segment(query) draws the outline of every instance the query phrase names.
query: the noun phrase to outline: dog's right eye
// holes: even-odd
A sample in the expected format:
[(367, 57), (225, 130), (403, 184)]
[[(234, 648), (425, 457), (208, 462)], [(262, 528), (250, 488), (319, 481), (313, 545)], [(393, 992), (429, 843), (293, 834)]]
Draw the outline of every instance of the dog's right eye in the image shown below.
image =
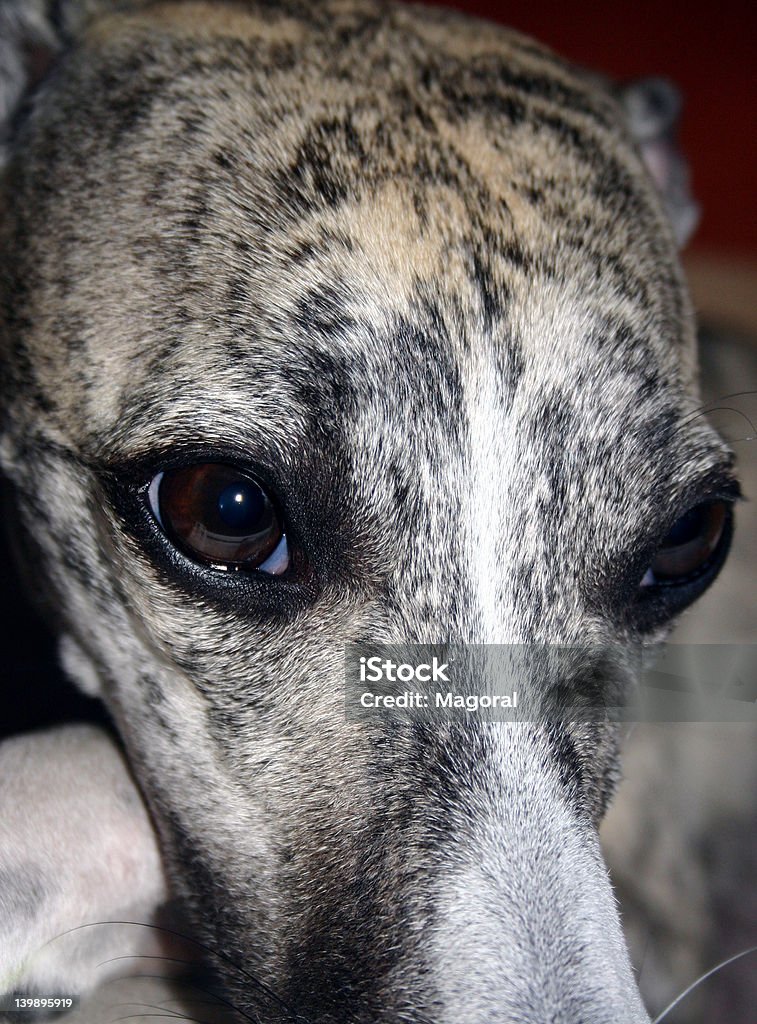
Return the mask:
[(640, 584), (642, 588), (653, 586), (675, 586), (702, 577), (715, 562), (723, 561), (730, 538), (731, 507), (725, 500), (702, 502), (693, 507), (676, 522), (663, 542)]
[(289, 566), (289, 554), (280, 516), (271, 497), (258, 481), (233, 466), (219, 463), (204, 463), (163, 471), (154, 477), (147, 492), (150, 508), (169, 540), (195, 560), (221, 570), (255, 570), (272, 575), (282, 574)]

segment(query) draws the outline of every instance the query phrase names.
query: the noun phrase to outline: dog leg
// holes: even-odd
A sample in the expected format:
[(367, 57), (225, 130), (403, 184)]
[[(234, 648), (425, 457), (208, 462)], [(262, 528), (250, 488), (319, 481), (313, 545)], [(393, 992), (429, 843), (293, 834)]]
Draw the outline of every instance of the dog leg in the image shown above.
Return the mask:
[(50, 996), (77, 996), (109, 977), (139, 968), (139, 955), (160, 952), (160, 934), (151, 928), (105, 923), (131, 921), (149, 924), (168, 895), (160, 855), (150, 819), (117, 745), (103, 730), (79, 724), (16, 737), (0, 744), (0, 993), (33, 993)]

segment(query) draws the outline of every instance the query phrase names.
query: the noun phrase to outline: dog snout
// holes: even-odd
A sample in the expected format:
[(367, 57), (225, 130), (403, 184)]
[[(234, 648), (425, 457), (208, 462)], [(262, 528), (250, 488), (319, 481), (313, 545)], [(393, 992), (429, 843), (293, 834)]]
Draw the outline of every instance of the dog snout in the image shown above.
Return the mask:
[(286, 866), (298, 895), (288, 906), (300, 908), (289, 937), (285, 986), (278, 990), (284, 1003), (301, 1019), (314, 1022), (416, 1022), (420, 1024), (544, 1024), (642, 1024), (648, 1020), (635, 984), (594, 825), (564, 786), (547, 731), (531, 723), (397, 729), (375, 744), (373, 793), (356, 795), (351, 805), (351, 838), (336, 830), (327, 850), (299, 837), (298, 846), (311, 848)]
[(451, 846), (436, 886), (437, 908), (432, 928), (434, 971), (442, 1012), (434, 1019), (470, 1023), (555, 1021), (561, 1024), (641, 1024), (649, 1021), (635, 983), (594, 825), (582, 815), (543, 759), (546, 740), (524, 726), (501, 727), (493, 735), (494, 753), (491, 784), (477, 820), (461, 820), (457, 838)]

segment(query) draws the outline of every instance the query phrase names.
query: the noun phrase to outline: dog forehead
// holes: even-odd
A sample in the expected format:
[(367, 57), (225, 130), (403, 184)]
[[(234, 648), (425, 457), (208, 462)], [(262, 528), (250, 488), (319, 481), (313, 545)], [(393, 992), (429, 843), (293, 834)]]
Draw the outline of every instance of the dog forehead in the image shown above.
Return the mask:
[(345, 1), (306, 10), (295, 4), (273, 5), (257, 16), (231, 5), (169, 4), (96, 23), (77, 50), (64, 59), (58, 82), (42, 98), (15, 171), (18, 218), (14, 242), (31, 310), (24, 339), (39, 388), (70, 431), (103, 436), (122, 427), (125, 409), (149, 419), (168, 406), (187, 416), (212, 395), (229, 397), (229, 416), (268, 384), (286, 416), (289, 368), (305, 363), (358, 367), (392, 345), (407, 326), (445, 340), (444, 359), (469, 373), (482, 370), (475, 351), (486, 337), (489, 363), (501, 368), (525, 351), (557, 379), (609, 341), (612, 349), (637, 347), (663, 380), (690, 366), (690, 333), (670, 241), (654, 193), (624, 137), (614, 105), (605, 93), (525, 39), (496, 28), (483, 41), (479, 26), (452, 16)]

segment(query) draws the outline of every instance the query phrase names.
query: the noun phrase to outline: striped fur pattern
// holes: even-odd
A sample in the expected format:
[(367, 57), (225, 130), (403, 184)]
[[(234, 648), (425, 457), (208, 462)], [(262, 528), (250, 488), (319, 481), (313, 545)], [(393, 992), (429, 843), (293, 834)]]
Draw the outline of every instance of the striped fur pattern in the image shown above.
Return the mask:
[[(612, 92), (529, 39), (448, 11), (362, 0), (108, 4), (56, 4), (54, 69), (16, 113), (9, 133), (2, 231), (3, 465), (15, 485), (33, 562), (58, 618), (65, 665), (79, 685), (106, 701), (153, 816), (167, 872), (200, 938), (245, 970), (221, 967), (226, 992), (251, 1020), (347, 1024), (618, 1023), (648, 1021), (633, 979), (595, 831), (619, 773), (615, 727), (532, 722), (504, 727), (471, 719), (436, 727), (348, 723), (341, 704), (342, 651), (347, 642), (598, 643), (663, 636), (675, 608), (639, 600), (638, 585), (655, 547), (681, 512), (729, 480), (731, 455), (699, 416), (692, 320), (671, 226)], [(297, 554), (296, 571), (282, 579), (200, 567), (169, 544), (146, 505), (145, 486), (162, 467), (206, 460), (247, 466), (279, 496)], [(565, 685), (578, 692), (599, 668), (582, 663)], [(51, 31), (45, 5), (31, 5), (40, 36)], [(535, 669), (522, 686), (535, 695), (548, 684)]]

